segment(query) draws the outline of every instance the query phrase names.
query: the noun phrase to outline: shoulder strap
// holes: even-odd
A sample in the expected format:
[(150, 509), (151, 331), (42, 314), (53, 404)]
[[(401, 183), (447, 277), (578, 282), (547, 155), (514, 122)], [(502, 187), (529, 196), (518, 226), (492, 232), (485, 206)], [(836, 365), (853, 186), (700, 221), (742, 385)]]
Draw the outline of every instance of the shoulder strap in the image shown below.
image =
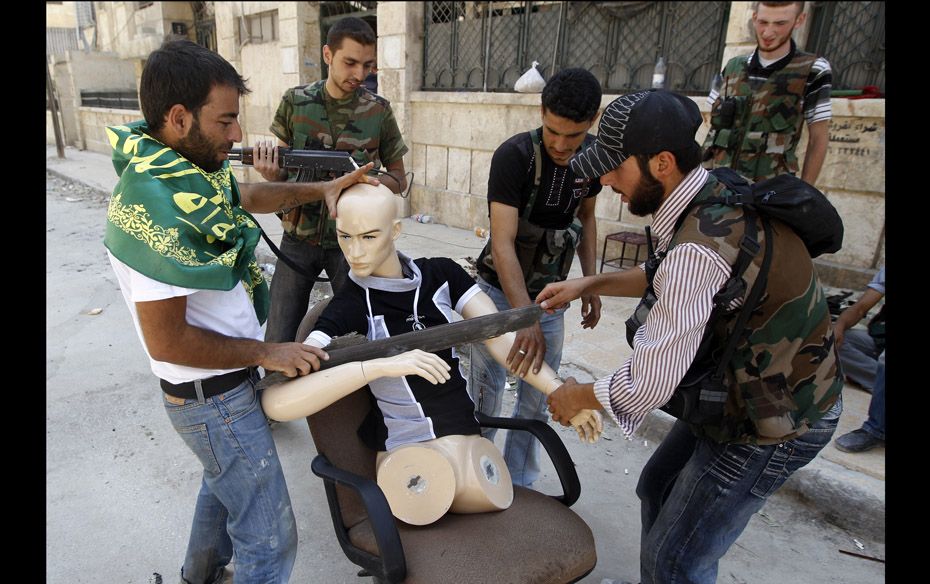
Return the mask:
[(521, 217), (528, 220), (531, 212), (534, 206), (541, 180), (541, 168), (542, 164), (540, 142), (540, 138), (535, 129), (528, 132), (529, 133), (533, 147), (535, 174), (533, 187), (527, 205), (524, 209)]
[(272, 251), (275, 255), (294, 271), (303, 276), (312, 280), (314, 279), (318, 282), (326, 282), (331, 281), (331, 276), (327, 272), (327, 277), (322, 277), (318, 275), (315, 277), (311, 274), (297, 265), (289, 258), (285, 255), (280, 250), (267, 235), (259, 225), (261, 235)]

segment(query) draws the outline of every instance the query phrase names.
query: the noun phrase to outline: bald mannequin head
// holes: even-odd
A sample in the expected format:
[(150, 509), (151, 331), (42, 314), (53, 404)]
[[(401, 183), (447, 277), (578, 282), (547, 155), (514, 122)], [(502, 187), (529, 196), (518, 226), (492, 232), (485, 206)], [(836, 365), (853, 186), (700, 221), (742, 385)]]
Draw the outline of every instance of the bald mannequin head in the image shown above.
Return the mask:
[(352, 273), (361, 277), (371, 276), (397, 278), (403, 277), (394, 242), (400, 233), (401, 223), (396, 217), (395, 195), (384, 185), (376, 186), (364, 183), (358, 183), (342, 192), (337, 204), (336, 228), (339, 244), (346, 258)]

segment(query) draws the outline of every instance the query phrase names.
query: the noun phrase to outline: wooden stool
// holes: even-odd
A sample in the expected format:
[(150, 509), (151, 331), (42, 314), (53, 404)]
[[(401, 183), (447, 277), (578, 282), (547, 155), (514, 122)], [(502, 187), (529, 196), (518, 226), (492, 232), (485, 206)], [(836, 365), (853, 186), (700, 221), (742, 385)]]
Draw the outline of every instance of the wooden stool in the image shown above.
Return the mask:
[[(628, 231), (622, 231), (609, 234), (605, 237), (602, 252), (602, 260), (599, 272), (603, 272), (604, 265), (624, 269), (623, 264), (627, 244), (636, 246), (635, 258), (631, 265), (634, 266), (639, 263), (639, 258), (640, 248), (647, 243), (646, 236), (640, 233)], [(616, 241), (622, 244), (621, 251), (619, 257), (610, 259), (606, 259), (606, 249), (608, 241)]]

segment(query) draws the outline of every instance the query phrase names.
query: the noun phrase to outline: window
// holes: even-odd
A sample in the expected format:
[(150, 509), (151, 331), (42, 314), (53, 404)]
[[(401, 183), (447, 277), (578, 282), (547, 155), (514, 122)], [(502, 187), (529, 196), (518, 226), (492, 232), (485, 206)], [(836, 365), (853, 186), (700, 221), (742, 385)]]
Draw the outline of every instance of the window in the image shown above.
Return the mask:
[(605, 93), (624, 93), (650, 87), (655, 66), (660, 56), (668, 63), (665, 88), (691, 95), (705, 95), (721, 64), (729, 13), (729, 2), (596, 2), (510, 1), (497, 0), (492, 2), (436, 1), (426, 3), (424, 18), (424, 60), (422, 86), (424, 90), (465, 91), (513, 91), (514, 83), (533, 61), (540, 62), (539, 70), (545, 78), (563, 68), (582, 67), (591, 71), (599, 80)]
[(172, 34), (184, 36), (188, 35), (187, 34), (187, 24), (180, 22), (171, 22), (171, 30)]
[(278, 40), (278, 17), (277, 10), (274, 10), (251, 15), (240, 17), (240, 45), (251, 43), (263, 43)]
[(885, 93), (885, 2), (813, 2), (811, 18), (811, 30), (805, 50), (825, 57), (830, 64), (833, 75), (832, 86), (833, 90), (852, 89), (861, 89), (868, 85), (878, 86), (880, 92)]

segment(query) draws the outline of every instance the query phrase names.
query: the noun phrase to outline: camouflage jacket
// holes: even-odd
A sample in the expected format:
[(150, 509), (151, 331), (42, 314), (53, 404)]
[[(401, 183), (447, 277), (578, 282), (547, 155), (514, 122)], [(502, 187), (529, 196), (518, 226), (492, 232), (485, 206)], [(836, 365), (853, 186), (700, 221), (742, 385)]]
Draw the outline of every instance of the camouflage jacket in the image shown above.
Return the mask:
[(769, 78), (757, 84), (749, 80), (749, 60), (744, 56), (735, 57), (728, 62), (723, 71), (723, 84), (711, 110), (711, 127), (704, 144), (705, 156), (709, 158), (704, 166), (709, 169), (727, 165), (754, 182), (785, 173), (797, 173), (799, 167), (796, 152), (803, 126), (803, 100), (808, 78), (816, 56), (796, 50), (792, 59), (780, 70), (772, 72)]
[[(729, 388), (723, 422), (718, 426), (693, 427), (697, 433), (721, 442), (780, 443), (803, 434), (828, 411), (838, 397), (843, 386), (843, 376), (837, 361), (832, 327), (826, 298), (804, 244), (790, 227), (771, 218), (774, 239), (767, 286), (744, 331), (744, 339), (736, 348), (727, 373)], [(670, 242), (669, 249), (684, 242), (694, 242), (715, 251), (731, 265), (735, 263), (745, 228), (742, 209), (714, 204), (694, 207), (686, 216)], [(764, 254), (764, 233), (760, 219), (756, 217), (758, 241), (763, 247), (744, 274), (748, 293), (758, 275)], [(725, 187), (711, 175), (695, 201), (725, 194)], [(720, 340), (725, 338), (736, 317), (735, 313), (718, 321), (715, 332)]]
[[(312, 84), (291, 88), (283, 96), (270, 129), (273, 134), (294, 149), (337, 150), (350, 152), (359, 165), (374, 161), (376, 168), (399, 160), (407, 151), (388, 101), (362, 87), (357, 90), (354, 99), (349, 100), (331, 115), (327, 110), (324, 92), (325, 79)], [(283, 214), (282, 223), (285, 232), (326, 248), (337, 248), (334, 224), (322, 202), (313, 202)], [(291, 173), (289, 180), (298, 180), (297, 173)], [(339, 129), (339, 121), (345, 121), (344, 128)], [(300, 177), (304, 181), (310, 178)]]

